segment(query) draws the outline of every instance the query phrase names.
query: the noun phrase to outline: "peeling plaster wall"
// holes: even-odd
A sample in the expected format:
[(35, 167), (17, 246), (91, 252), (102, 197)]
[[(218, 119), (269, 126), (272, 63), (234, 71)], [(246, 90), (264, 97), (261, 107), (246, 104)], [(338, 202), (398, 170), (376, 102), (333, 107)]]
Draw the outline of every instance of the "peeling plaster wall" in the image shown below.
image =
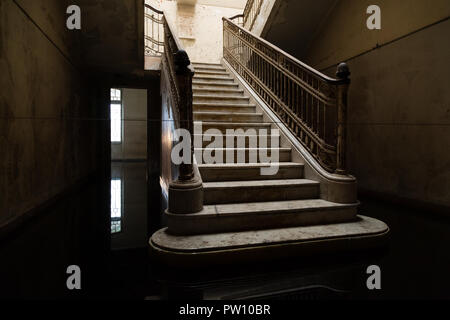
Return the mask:
[(24, 1), (1, 0), (0, 5), (0, 191), (0, 227), (59, 194), (97, 169), (101, 158), (99, 140), (102, 125), (89, 119), (103, 116), (95, 103), (86, 79), (83, 79), (77, 67), (79, 36), (77, 32), (69, 33), (65, 26), (66, 2), (58, 0), (34, 1)]
[(178, 36), (182, 42), (192, 62), (219, 63), (223, 52), (223, 26), (222, 17), (230, 17), (242, 13), (242, 9), (222, 7), (210, 5), (191, 5), (179, 4), (174, 1), (162, 1), (161, 7), (170, 21), (175, 25), (176, 31)]

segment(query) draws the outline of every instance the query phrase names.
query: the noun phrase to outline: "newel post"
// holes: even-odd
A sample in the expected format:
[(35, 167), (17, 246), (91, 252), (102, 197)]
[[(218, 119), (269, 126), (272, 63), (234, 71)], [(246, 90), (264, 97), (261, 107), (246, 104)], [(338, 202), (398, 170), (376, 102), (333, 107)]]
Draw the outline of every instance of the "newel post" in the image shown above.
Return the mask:
[(336, 166), (336, 174), (347, 174), (346, 161), (346, 147), (347, 125), (347, 112), (348, 90), (350, 82), (349, 75), (350, 77), (350, 73), (348, 65), (344, 62), (343, 62), (338, 65), (336, 73), (336, 77), (342, 82), (337, 85), (337, 143)]
[(176, 79), (178, 90), (178, 104), (180, 119), (180, 128), (187, 130), (190, 134), (191, 139), (190, 144), (191, 151), (189, 163), (180, 163), (179, 168), (178, 179), (170, 183), (169, 188), (169, 212), (175, 214), (182, 214), (200, 212), (203, 208), (203, 195), (202, 182), (199, 176), (194, 170), (193, 160), (194, 148), (193, 111), (192, 80), (194, 72), (191, 66), (189, 58), (187, 54), (184, 50), (180, 50), (174, 54), (174, 60)]
[[(174, 57), (176, 80), (178, 82), (179, 98), (180, 128), (187, 130), (193, 139), (193, 114), (192, 105), (193, 101), (192, 92), (192, 80), (194, 72), (190, 66), (190, 61), (185, 50), (181, 50), (176, 53)], [(190, 162), (186, 164), (184, 163), (180, 164), (179, 169), (179, 180), (184, 181), (189, 181), (194, 177), (193, 166), (192, 164), (193, 160), (193, 141), (191, 141), (191, 151)]]

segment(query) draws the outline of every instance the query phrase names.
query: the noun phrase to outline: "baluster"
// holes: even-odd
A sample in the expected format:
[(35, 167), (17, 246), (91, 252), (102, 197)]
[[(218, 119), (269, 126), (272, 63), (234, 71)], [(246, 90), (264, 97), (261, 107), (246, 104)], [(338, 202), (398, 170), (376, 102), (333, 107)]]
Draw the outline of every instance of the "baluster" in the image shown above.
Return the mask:
[(346, 174), (346, 141), (347, 119), (347, 101), (348, 89), (350, 81), (349, 77), (350, 73), (347, 63), (340, 63), (337, 68), (336, 75), (340, 80), (343, 80), (343, 83), (337, 86), (337, 136), (336, 173), (341, 174)]

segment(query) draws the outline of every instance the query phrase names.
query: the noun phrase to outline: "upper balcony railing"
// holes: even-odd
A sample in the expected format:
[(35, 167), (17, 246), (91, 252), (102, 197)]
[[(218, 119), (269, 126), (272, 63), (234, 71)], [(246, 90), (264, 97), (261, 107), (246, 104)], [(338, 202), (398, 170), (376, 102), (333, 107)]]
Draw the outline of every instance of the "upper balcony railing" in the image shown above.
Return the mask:
[(268, 42), (237, 25), (227, 18), (223, 18), (223, 55), (225, 59), (290, 130), (313, 156), (323, 168), (330, 172), (341, 174), (346, 174), (345, 155), (346, 125), (347, 93), (350, 81), (348, 77), (350, 73), (345, 63), (340, 64), (336, 73), (337, 79), (330, 78), (300, 61)]
[(144, 27), (145, 55), (150, 56), (161, 56), (164, 51), (164, 33), (163, 20), (164, 16), (163, 12), (145, 3), (145, 12)]
[(237, 25), (241, 27), (244, 27), (244, 14), (239, 14), (234, 16), (229, 18), (229, 19)]
[(263, 0), (248, 0), (244, 9), (243, 16), (243, 24), (242, 26), (249, 30), (252, 30), (253, 26), (260, 11), (262, 6)]

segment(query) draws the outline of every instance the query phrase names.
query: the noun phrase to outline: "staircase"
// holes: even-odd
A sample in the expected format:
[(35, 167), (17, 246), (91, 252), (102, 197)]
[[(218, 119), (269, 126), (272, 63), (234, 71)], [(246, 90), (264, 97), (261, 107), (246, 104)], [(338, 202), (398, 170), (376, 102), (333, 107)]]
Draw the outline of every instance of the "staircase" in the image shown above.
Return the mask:
[[(192, 63), (168, 20), (163, 20), (165, 34), (161, 89), (163, 108), (170, 108), (180, 118), (174, 125), (194, 133), (194, 141), (188, 146), (195, 149), (195, 157), (189, 156), (194, 162), (182, 162), (174, 173), (167, 162), (164, 175), (169, 183), (163, 186), (169, 196), (164, 218), (167, 226), (155, 232), (149, 242), (152, 254), (167, 265), (185, 267), (260, 261), (264, 260), (377, 247), (389, 232), (389, 228), (381, 221), (357, 214), (356, 179), (347, 173), (345, 163), (347, 91), (350, 83), (348, 66), (344, 63), (339, 64), (335, 78), (331, 78), (307, 66), (266, 41), (255, 36), (224, 17), (223, 64)], [(165, 152), (167, 158), (173, 146), (168, 138)], [(266, 169), (277, 169), (269, 176)], [(270, 133), (280, 132), (274, 139)], [(249, 45), (248, 38), (258, 45)], [(261, 145), (262, 139), (269, 143)], [(183, 158), (185, 149), (183, 137)]]
[[(279, 171), (273, 175), (260, 175), (260, 167), (270, 165), (259, 160), (259, 148), (249, 148), (249, 139), (238, 135), (234, 139), (236, 147), (238, 138), (245, 138), (245, 160), (237, 163), (237, 148), (228, 149), (223, 148), (223, 163), (207, 164), (202, 163), (198, 165), (203, 182), (204, 202), (203, 212), (189, 214), (188, 219), (183, 219), (178, 215), (172, 215), (169, 219), (169, 228), (173, 234), (187, 235), (294, 227), (306, 225), (334, 223), (355, 220), (357, 204), (339, 204), (320, 199), (320, 182), (304, 179), (304, 164), (291, 161), (291, 148), (285, 147), (276, 148), (279, 153)], [(202, 122), (203, 134), (197, 134), (196, 138), (202, 138), (206, 130), (212, 128), (219, 129), (223, 134), (228, 128), (257, 129), (268, 129), (269, 133), (273, 124), (264, 121), (262, 113), (256, 111), (256, 107), (244, 93), (237, 82), (229, 73), (225, 67), (219, 64), (206, 64), (196, 63), (193, 84), (193, 108), (194, 122)], [(225, 154), (232, 151), (234, 155), (234, 163), (226, 163)], [(205, 151), (210, 140), (202, 139), (203, 143), (200, 152)], [(253, 163), (249, 162), (252, 152), (259, 162)], [(187, 222), (186, 220), (195, 221), (195, 225)], [(272, 153), (276, 149), (271, 147)]]
[[(364, 240), (362, 245), (359, 240), (364, 239), (364, 235), (372, 235), (371, 240), (386, 233), (386, 226), (383, 222), (370, 218), (356, 215), (358, 203), (335, 203), (321, 198), (321, 182), (305, 178), (305, 164), (294, 160), (292, 147), (279, 145), (276, 149), (279, 153), (279, 171), (273, 175), (261, 175), (260, 171), (261, 167), (271, 165), (259, 159), (259, 148), (249, 148), (249, 139), (245, 139), (245, 150), (223, 148), (223, 160), (213, 164), (199, 162), (198, 167), (203, 183), (203, 210), (197, 213), (181, 214), (165, 213), (168, 228), (153, 234), (151, 243), (154, 250), (170, 264), (182, 263), (182, 266), (217, 263), (227, 263), (227, 259), (238, 259), (242, 261), (257, 261), (261, 256), (274, 258), (298, 255), (313, 245), (314, 251), (329, 250), (339, 250), (341, 246), (347, 246), (348, 240), (354, 238), (353, 246), (371, 247)], [(193, 93), (193, 115), (195, 124), (202, 123), (202, 132), (196, 132), (194, 139), (202, 139), (201, 147), (195, 152), (205, 152), (211, 142), (205, 131), (212, 128), (219, 129), (224, 135), (227, 129), (265, 129), (270, 130), (278, 127), (272, 122), (268, 121), (224, 65), (216, 64), (194, 63), (195, 75), (192, 83)], [(234, 163), (225, 163), (226, 151), (234, 153)], [(245, 155), (244, 161), (237, 161), (237, 151), (242, 151)], [(244, 136), (232, 135), (235, 143)], [(258, 162), (249, 162), (253, 153)], [(269, 146), (272, 151), (276, 148)]]

